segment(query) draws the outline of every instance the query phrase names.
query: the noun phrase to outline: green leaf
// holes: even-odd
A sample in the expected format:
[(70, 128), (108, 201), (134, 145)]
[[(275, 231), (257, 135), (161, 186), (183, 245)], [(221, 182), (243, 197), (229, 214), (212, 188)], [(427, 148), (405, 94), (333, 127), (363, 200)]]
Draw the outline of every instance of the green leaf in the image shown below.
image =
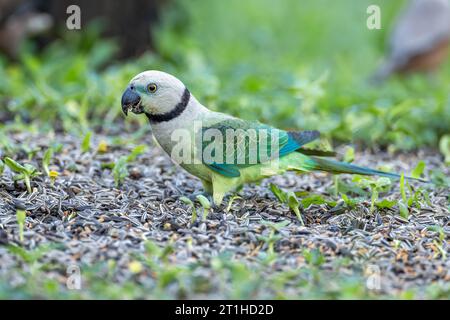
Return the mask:
[(298, 200), (297, 197), (294, 192), (291, 191), (287, 193), (287, 203), (289, 207), (296, 215), (301, 224), (304, 225), (303, 218), (302, 220), (301, 214), (299, 208), (301, 204)]
[(339, 175), (335, 175), (333, 176), (334, 186), (334, 192), (333, 194), (336, 198), (339, 194), (339, 184), (340, 186), (339, 181), (340, 180), (338, 176)]
[(196, 219), (197, 221), (197, 209), (196, 211), (195, 206), (191, 199), (190, 199), (187, 197), (180, 197), (180, 201), (189, 206), (193, 209), (192, 210), (191, 224), (195, 222)]
[(54, 143), (51, 144), (51, 148), (54, 152), (55, 153), (60, 153), (63, 149), (63, 144), (54, 142)]
[(28, 174), (24, 173), (23, 176), (24, 181), (27, 188), (28, 193), (32, 193), (31, 183), (30, 176)]
[[(142, 154), (145, 150), (146, 147), (144, 145), (140, 145), (140, 146), (135, 147), (128, 156), (121, 156), (115, 163), (113, 169), (113, 174), (116, 186), (120, 186), (128, 175), (128, 163), (135, 160), (138, 155)], [(102, 167), (106, 167), (106, 168), (110, 166), (110, 164), (106, 164)]]
[(90, 131), (88, 131), (84, 137), (81, 144), (81, 151), (84, 153), (88, 152), (90, 149), (91, 140), (92, 132)]
[(41, 243), (41, 245), (32, 250), (27, 250), (19, 246), (15, 245), (9, 245), (6, 247), (9, 252), (19, 257), (24, 261), (27, 263), (31, 264), (36, 262), (44, 256), (47, 252), (53, 248), (56, 248), (54, 244), (48, 245), (50, 244), (42, 245)]
[(17, 210), (16, 212), (16, 216), (17, 222), (19, 226), (19, 236), (20, 242), (23, 242), (24, 240), (24, 227), (26, 216), (26, 212), (23, 210)]
[(25, 175), (26, 174), (20, 173), (22, 174), (18, 174), (13, 177), (14, 182), (15, 181), (19, 181), (24, 179)]
[(406, 219), (409, 217), (409, 212), (408, 207), (404, 202), (400, 201), (398, 203), (400, 216)]
[(191, 199), (188, 198), (184, 196), (183, 196), (178, 199), (181, 201), (185, 204), (191, 207), (192, 208), (192, 212), (191, 223), (192, 225), (197, 219), (197, 212), (195, 208), (195, 206)]
[(4, 162), (0, 159), (0, 175), (3, 174), (5, 166)]
[(270, 189), (275, 196), (278, 200), (278, 201), (282, 203), (286, 203), (287, 199), (286, 193), (277, 186), (276, 185), (271, 183), (269, 186)]
[(350, 163), (354, 161), (355, 154), (354, 149), (353, 147), (348, 147), (345, 152), (343, 160), (346, 162)]
[(430, 225), (432, 226), (427, 226), (427, 230), (435, 232), (439, 234), (439, 239), (441, 242), (445, 240), (445, 232), (443, 228), (441, 226), (437, 225)]
[(424, 161), (419, 161), (419, 162), (416, 167), (415, 167), (411, 173), (411, 176), (414, 178), (420, 178), (424, 171), (425, 167), (426, 166)]
[(51, 159), (53, 155), (53, 150), (52, 148), (48, 148), (46, 152), (44, 154), (42, 162), (43, 167), (44, 171), (48, 177), (50, 174), (50, 172), (49, 167)]
[(439, 169), (433, 169), (435, 170), (430, 170), (430, 174), (431, 180), (435, 185), (440, 186), (446, 187), (450, 187), (450, 179), (444, 171)]
[(114, 169), (115, 165), (115, 163), (113, 162), (108, 162), (106, 163), (102, 163), (101, 166), (102, 169)]
[(234, 201), (234, 200), (239, 199), (241, 199), (241, 197), (237, 195), (232, 195), (225, 210), (225, 212), (229, 212), (231, 209), (232, 205)]
[(203, 195), (197, 195), (196, 198), (200, 203), (205, 210), (209, 210), (211, 207), (210, 201)]
[(127, 161), (127, 162), (131, 162), (135, 160), (138, 156), (144, 153), (146, 149), (146, 146), (144, 145), (138, 145), (140, 146), (136, 146), (131, 152), (129, 156), (128, 154)]
[(370, 188), (373, 183), (374, 183), (372, 179), (368, 177), (358, 176), (360, 175), (354, 175), (352, 179), (352, 182), (356, 183), (359, 187), (364, 188)]
[(319, 251), (321, 250), (315, 248), (315, 249), (310, 250), (306, 249), (303, 251), (303, 255), (307, 263), (309, 264), (317, 267), (321, 265), (325, 262), (325, 258), (323, 254)]
[(377, 188), (373, 188), (372, 190), (371, 199), (370, 213), (373, 213), (375, 208), (375, 204), (378, 200), (378, 190)]
[(263, 220), (262, 219), (262, 224), (267, 226), (276, 231), (280, 231), (280, 229), (285, 227), (285, 226), (289, 225), (290, 221), (286, 220), (284, 220), (280, 222), (275, 223), (271, 221)]
[(357, 184), (358, 183), (352, 182), (348, 183), (340, 179), (339, 182), (339, 193), (341, 194), (345, 194), (349, 193), (354, 194), (360, 196), (367, 196), (368, 194), (368, 192), (366, 191)]
[(20, 173), (26, 173), (27, 171), (27, 169), (23, 166), (17, 162), (12, 159), (8, 157), (7, 156), (4, 160), (6, 165), (12, 170), (15, 172)]
[(439, 142), (439, 148), (440, 152), (444, 155), (446, 164), (450, 164), (450, 134), (445, 134), (447, 135), (442, 136)]
[(386, 177), (381, 177), (377, 179), (375, 183), (375, 186), (378, 190), (386, 192), (389, 191), (392, 184), (392, 180)]
[(128, 176), (127, 163), (127, 157), (123, 156), (116, 161), (116, 162), (113, 169), (113, 175), (116, 187), (118, 187), (123, 183), (124, 179)]
[(315, 194), (301, 200), (301, 201), (304, 208), (307, 208), (311, 206), (312, 205), (317, 205), (326, 204), (327, 202), (322, 196)]
[(5, 160), (5, 164), (12, 170), (20, 174), (14, 177), (15, 182), (16, 181), (21, 180), (23, 179), (26, 185), (28, 193), (32, 193), (31, 184), (31, 178), (40, 174), (41, 173), (37, 171), (35, 167), (29, 164), (25, 164), (25, 166), (23, 166), (17, 162), (10, 158), (6, 157)]
[(286, 220), (283, 220), (283, 221), (275, 223), (274, 223), (272, 227), (276, 230), (279, 231), (280, 229), (285, 227), (290, 224), (290, 221)]
[(349, 198), (346, 194), (342, 194), (341, 192), (341, 196), (346, 205), (350, 208), (355, 208), (357, 204), (361, 202), (361, 199), (359, 198)]
[(183, 196), (178, 199), (183, 202), (185, 204), (190, 206), (194, 206), (193, 202), (187, 197)]
[(394, 207), (397, 203), (397, 201), (396, 200), (392, 200), (384, 199), (380, 201), (378, 201), (375, 203), (377, 207), (381, 209), (386, 208), (390, 208)]
[(407, 199), (405, 187), (405, 180), (404, 173), (402, 173), (400, 179), (400, 190), (402, 198), (403, 203), (406, 203), (407, 201)]

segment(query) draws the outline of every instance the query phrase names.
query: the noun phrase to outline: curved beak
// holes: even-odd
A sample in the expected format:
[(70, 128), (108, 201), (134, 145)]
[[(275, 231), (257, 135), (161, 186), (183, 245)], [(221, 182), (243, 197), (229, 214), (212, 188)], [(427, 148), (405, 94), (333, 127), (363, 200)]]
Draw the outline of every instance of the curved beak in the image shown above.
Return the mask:
[(123, 94), (121, 100), (122, 110), (127, 117), (127, 115), (130, 110), (135, 113), (142, 113), (140, 106), (141, 99), (139, 95), (133, 90), (129, 87), (127, 87), (127, 88)]

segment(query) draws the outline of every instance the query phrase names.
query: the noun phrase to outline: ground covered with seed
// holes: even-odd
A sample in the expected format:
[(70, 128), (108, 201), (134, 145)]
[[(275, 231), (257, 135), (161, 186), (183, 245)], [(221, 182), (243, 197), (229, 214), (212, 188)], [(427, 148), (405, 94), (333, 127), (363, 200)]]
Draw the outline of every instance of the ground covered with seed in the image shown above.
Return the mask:
[[(14, 181), (14, 173), (7, 168), (0, 177), (0, 298), (261, 298), (450, 298), (450, 232), (449, 187), (414, 183), (402, 193), (396, 181), (388, 191), (381, 191), (376, 205), (371, 211), (371, 190), (357, 187), (350, 176), (341, 177), (339, 195), (335, 196), (335, 181), (332, 176), (319, 173), (303, 175), (288, 174), (266, 180), (259, 185), (248, 185), (235, 196), (228, 196), (220, 207), (207, 210), (195, 201), (194, 208), (179, 199), (202, 189), (199, 181), (171, 163), (170, 159), (152, 142), (150, 132), (138, 137), (126, 134), (110, 135), (93, 134), (89, 150), (82, 151), (80, 138), (67, 135), (40, 135), (25, 133), (11, 135), (11, 150), (2, 150), (1, 157), (8, 156), (23, 164), (30, 163), (42, 171), (42, 156), (50, 145), (56, 150), (50, 162), (50, 169), (59, 173), (53, 184), (45, 174), (32, 178), (32, 194), (28, 193), (23, 181)], [(389, 167), (392, 171), (409, 173), (421, 159), (426, 163), (425, 176), (446, 183), (450, 172), (437, 151), (429, 150), (405, 153), (356, 152), (355, 163), (376, 167)], [(136, 144), (147, 144), (146, 151), (128, 164), (126, 177), (121, 185), (116, 185), (111, 164), (128, 155)], [(295, 191), (303, 206), (301, 210), (304, 226), (286, 204), (280, 203), (268, 187), (271, 183), (286, 191)], [(21, 210), (27, 212), (21, 240), (17, 212)], [(398, 202), (404, 198), (410, 204), (401, 211)], [(197, 221), (192, 221), (193, 209), (198, 215)]]

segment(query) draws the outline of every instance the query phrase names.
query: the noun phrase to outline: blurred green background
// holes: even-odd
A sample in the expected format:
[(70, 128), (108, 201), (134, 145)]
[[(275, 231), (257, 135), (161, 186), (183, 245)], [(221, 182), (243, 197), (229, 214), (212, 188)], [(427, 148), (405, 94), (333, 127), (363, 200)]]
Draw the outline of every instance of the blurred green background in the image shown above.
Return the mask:
[[(0, 55), (0, 130), (5, 138), (9, 130), (62, 130), (78, 134), (93, 129), (107, 131), (115, 124), (124, 122), (120, 106), (120, 97), (130, 78), (143, 70), (158, 69), (174, 74), (186, 83), (196, 97), (210, 108), (248, 119), (257, 119), (283, 128), (318, 129), (336, 144), (362, 142), (367, 145), (388, 146), (392, 149), (409, 149), (421, 147), (438, 147), (439, 139), (449, 133), (450, 115), (450, 65), (449, 61), (433, 76), (416, 75), (406, 78), (393, 78), (379, 86), (371, 85), (368, 80), (382, 60), (389, 31), (404, 1), (374, 0), (341, 0), (332, 4), (324, 0), (288, 0), (277, 2), (266, 0), (250, 0), (208, 1), (194, 0), (190, 1), (172, 1), (163, 8), (158, 22), (151, 30), (155, 49), (137, 57), (121, 60), (115, 58), (118, 46), (115, 40), (103, 38), (101, 34), (102, 26), (100, 22), (82, 26), (80, 31), (60, 30), (61, 38), (39, 51), (31, 41), (24, 43), (17, 61), (13, 62)], [(370, 30), (366, 27), (367, 7), (372, 4), (380, 5), (382, 15), (382, 30)], [(146, 121), (137, 117), (123, 124), (130, 130), (135, 130), (135, 124)]]

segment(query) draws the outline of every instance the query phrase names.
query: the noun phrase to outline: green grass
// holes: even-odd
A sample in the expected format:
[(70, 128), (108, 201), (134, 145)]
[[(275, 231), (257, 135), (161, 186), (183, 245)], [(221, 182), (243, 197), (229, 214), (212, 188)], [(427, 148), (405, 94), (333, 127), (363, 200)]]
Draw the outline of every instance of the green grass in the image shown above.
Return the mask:
[[(156, 33), (159, 51), (162, 56), (175, 64), (177, 73), (191, 86), (200, 99), (217, 110), (224, 111), (249, 119), (257, 118), (263, 121), (285, 127), (319, 129), (330, 137), (343, 141), (364, 141), (370, 144), (391, 144), (397, 148), (406, 149), (424, 145), (436, 146), (439, 138), (448, 131), (450, 105), (448, 88), (450, 83), (450, 66), (448, 62), (434, 79), (418, 76), (407, 79), (393, 79), (380, 87), (371, 86), (367, 80), (377, 67), (384, 52), (384, 45), (395, 14), (403, 3), (388, 1), (340, 1), (332, 6), (326, 1), (285, 1), (276, 5), (270, 1), (211, 1), (176, 2), (183, 9), (170, 12), (163, 25)], [(366, 26), (366, 9), (369, 4), (379, 4), (382, 12), (382, 30), (368, 30)]]
[[(60, 299), (174, 299), (198, 298), (212, 293), (216, 297), (228, 299), (363, 299), (386, 298), (404, 299), (425, 298), (448, 298), (449, 287), (441, 284), (432, 284), (420, 292), (412, 289), (395, 296), (385, 295), (376, 290), (367, 289), (367, 277), (364, 272), (365, 265), (353, 266), (349, 274), (350, 259), (339, 257), (335, 258), (332, 264), (332, 270), (323, 267), (325, 258), (318, 249), (305, 250), (300, 254), (306, 263), (303, 267), (296, 269), (275, 270), (274, 262), (280, 258), (280, 254), (272, 251), (260, 252), (254, 264), (249, 265), (232, 256), (230, 252), (223, 252), (219, 256), (202, 261), (189, 263), (171, 263), (171, 256), (174, 249), (171, 244), (161, 247), (152, 242), (147, 242), (145, 253), (135, 255), (128, 265), (128, 270), (119, 268), (114, 260), (101, 261), (92, 266), (80, 265), (81, 289), (69, 289), (66, 283), (71, 274), (66, 273), (67, 266), (41, 262), (42, 258), (52, 250), (65, 249), (48, 246), (41, 246), (31, 252), (16, 246), (9, 246), (9, 251), (16, 255), (21, 267), (15, 270), (23, 279), (13, 285), (3, 280), (0, 284), (0, 299), (39, 299), (43, 298)], [(271, 238), (275, 241), (276, 225)], [(117, 284), (117, 277), (121, 278), (124, 283)]]
[[(38, 55), (30, 44), (25, 47), (18, 63), (11, 64), (0, 58), (0, 96), (10, 120), (17, 119), (16, 126), (25, 122), (27, 127), (38, 126), (45, 129), (62, 128), (68, 131), (85, 132), (91, 128), (107, 128), (115, 121), (121, 121), (120, 96), (130, 78), (144, 69), (160, 69), (173, 73), (183, 80), (200, 100), (211, 108), (249, 119), (256, 119), (285, 128), (319, 129), (328, 137), (341, 142), (364, 142), (370, 145), (389, 145), (393, 148), (408, 149), (423, 146), (437, 146), (441, 137), (447, 134), (450, 121), (450, 105), (448, 89), (450, 82), (450, 65), (448, 61), (434, 78), (415, 76), (408, 79), (394, 78), (379, 87), (371, 86), (367, 80), (378, 65), (383, 55), (387, 34), (402, 3), (383, 0), (358, 2), (343, 0), (330, 7), (328, 1), (303, 1), (289, 0), (274, 4), (269, 0), (229, 1), (177, 1), (164, 11), (161, 24), (154, 31), (156, 52), (124, 62), (114, 61), (115, 45), (109, 40), (101, 40), (98, 35), (99, 25), (86, 26), (81, 32), (69, 32)], [(382, 30), (368, 30), (366, 26), (366, 9), (369, 4), (379, 4), (382, 11)]]

